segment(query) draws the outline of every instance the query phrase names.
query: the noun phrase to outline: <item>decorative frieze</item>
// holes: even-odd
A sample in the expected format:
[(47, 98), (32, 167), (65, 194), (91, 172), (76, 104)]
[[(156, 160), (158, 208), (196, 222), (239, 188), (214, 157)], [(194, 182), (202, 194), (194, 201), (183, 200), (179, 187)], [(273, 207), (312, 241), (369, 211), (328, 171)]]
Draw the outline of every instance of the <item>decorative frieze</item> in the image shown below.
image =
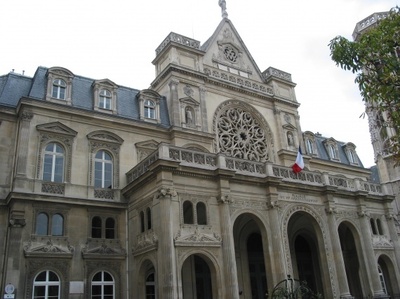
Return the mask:
[(176, 247), (184, 247), (182, 246), (189, 247), (220, 247), (222, 243), (222, 238), (215, 231), (211, 234), (202, 233), (197, 229), (196, 228), (195, 232), (190, 234), (184, 235), (181, 229), (176, 235), (174, 239), (174, 243)]

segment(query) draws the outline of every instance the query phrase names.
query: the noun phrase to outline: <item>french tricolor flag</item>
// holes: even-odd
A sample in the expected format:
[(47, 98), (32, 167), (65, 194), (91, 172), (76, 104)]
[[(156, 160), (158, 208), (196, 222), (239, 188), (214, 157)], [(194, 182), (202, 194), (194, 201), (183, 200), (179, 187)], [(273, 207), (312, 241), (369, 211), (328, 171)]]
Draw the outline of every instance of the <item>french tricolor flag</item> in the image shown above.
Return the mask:
[(304, 162), (301, 150), (301, 148), (299, 147), (296, 160), (294, 166), (293, 164), (292, 169), (294, 173), (298, 173), (302, 171), (304, 168)]

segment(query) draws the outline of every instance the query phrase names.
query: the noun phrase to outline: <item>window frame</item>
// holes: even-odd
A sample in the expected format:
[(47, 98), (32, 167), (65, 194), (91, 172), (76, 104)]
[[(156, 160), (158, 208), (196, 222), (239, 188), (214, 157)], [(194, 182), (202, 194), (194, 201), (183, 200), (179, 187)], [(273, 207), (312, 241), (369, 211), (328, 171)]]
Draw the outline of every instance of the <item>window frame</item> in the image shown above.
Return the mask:
[(160, 112), (160, 101), (161, 97), (158, 93), (154, 91), (149, 89), (145, 89), (140, 91), (136, 96), (139, 103), (139, 107), (140, 111), (139, 115), (140, 119), (146, 121), (154, 123), (161, 123)]
[[(52, 102), (61, 104), (72, 105), (72, 82), (74, 78), (74, 74), (67, 69), (59, 67), (54, 67), (48, 69), (46, 76), (47, 76), (47, 87), (46, 100)], [(65, 88), (64, 97), (60, 97), (60, 88)], [(54, 87), (58, 88), (54, 95)], [(60, 84), (62, 80), (66, 84)]]
[[(43, 147), (42, 176), (42, 180), (47, 182), (58, 183), (64, 183), (65, 174), (66, 150), (64, 146), (60, 143), (55, 141), (50, 141)], [(56, 180), (55, 181), (56, 174), (57, 162), (57, 158), (62, 158), (61, 173), (61, 178)], [(50, 168), (50, 172), (45, 172), (47, 162), (46, 164), (47, 157), (51, 158)], [(46, 149), (52, 144), (53, 148), (50, 152)], [(63, 153), (57, 152), (56, 147), (59, 147)], [(48, 173), (51, 177), (47, 178), (46, 177)]]
[[(109, 215), (101, 215), (94, 213), (93, 213), (90, 218), (90, 234), (89, 234), (91, 239), (104, 240), (114, 240), (118, 239), (117, 220), (115, 216)], [(113, 228), (107, 227), (107, 223), (110, 218), (113, 222)], [(95, 219), (99, 219), (99, 221), (100, 225), (95, 227), (94, 226), (93, 223)], [(99, 234), (99, 238), (93, 233), (94, 231), (94, 227), (97, 230), (95, 231)], [(112, 238), (108, 237), (109, 236), (111, 231), (112, 231)]]
[(66, 98), (67, 84), (64, 80), (60, 78), (57, 78), (53, 80), (52, 85), (52, 98), (59, 100), (65, 100)]
[[(196, 200), (184, 199), (181, 204), (181, 222), (185, 225), (208, 226), (209, 224), (209, 218), (207, 202), (203, 200)], [(198, 208), (200, 204), (204, 207), (203, 214), (204, 215), (200, 215), (201, 209), (199, 210)], [(189, 206), (185, 207), (185, 205), (189, 205), (190, 203), (190, 208)], [(200, 221), (201, 223), (200, 222), (199, 224), (199, 219), (204, 221)], [(190, 214), (186, 213), (191, 213), (191, 216)]]
[[(92, 276), (90, 282), (90, 298), (100, 298), (104, 298), (106, 295), (108, 299), (110, 295), (108, 295), (104, 294), (104, 286), (112, 286), (113, 293), (112, 296), (113, 299), (116, 298), (116, 279), (113, 274), (108, 271), (104, 270), (102, 270), (95, 272)], [(93, 295), (93, 287), (95, 286), (101, 286), (101, 293), (102, 294), (98, 295), (99, 294)], [(99, 273), (101, 273), (101, 280), (99, 281), (94, 281), (95, 276)], [(111, 283), (107, 279), (106, 281), (104, 277), (106, 272), (112, 279)]]
[[(46, 236), (59, 237), (64, 236), (66, 235), (65, 230), (66, 224), (65, 226), (66, 217), (64, 214), (58, 211), (51, 211), (39, 210), (36, 214), (35, 219), (34, 234), (38, 236)], [(60, 216), (62, 221), (61, 222), (61, 234), (57, 233), (57, 234), (53, 231), (59, 231), (60, 229), (54, 218), (56, 216)], [(45, 224), (43, 223), (39, 223), (41, 217), (39, 216), (44, 215), (47, 217), (46, 222)], [(39, 233), (41, 230), (46, 230), (46, 234)], [(39, 231), (39, 227), (42, 227), (40, 226), (45, 226), (45, 229), (44, 228)]]
[[(32, 299), (39, 298), (49, 299), (53, 298), (60, 298), (61, 296), (61, 286), (62, 288), (60, 276), (54, 271), (50, 270), (44, 270), (39, 272), (34, 276), (32, 284)], [(53, 296), (49, 297), (48, 290), (50, 286), (57, 286), (58, 288), (58, 293), (57, 297)], [(45, 295), (39, 297), (35, 296), (35, 289), (38, 287), (45, 287)], [(44, 281), (37, 281), (38, 276), (45, 272), (46, 274), (46, 280)], [(49, 280), (50, 274), (50, 272), (55, 274), (58, 279), (55, 283), (51, 280)]]
[[(111, 152), (103, 149), (99, 149), (94, 156), (94, 189), (113, 189), (114, 177), (114, 158)], [(100, 178), (97, 177), (99, 173), (97, 167), (99, 164), (101, 168), (100, 171)], [(97, 157), (101, 153), (101, 158)], [(96, 183), (100, 181), (100, 186)], [(108, 166), (112, 169), (107, 170)], [(106, 159), (107, 155), (110, 159)]]
[(101, 89), (99, 93), (99, 108), (107, 110), (112, 110), (113, 107), (112, 102), (112, 94), (109, 90), (105, 89)]

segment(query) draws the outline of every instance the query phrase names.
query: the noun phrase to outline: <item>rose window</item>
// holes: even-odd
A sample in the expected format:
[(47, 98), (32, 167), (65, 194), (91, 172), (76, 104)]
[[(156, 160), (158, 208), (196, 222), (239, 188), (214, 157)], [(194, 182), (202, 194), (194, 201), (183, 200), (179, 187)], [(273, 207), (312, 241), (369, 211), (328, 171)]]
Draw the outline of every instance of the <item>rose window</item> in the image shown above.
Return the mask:
[(219, 146), (220, 152), (232, 157), (256, 161), (264, 161), (268, 160), (268, 148), (265, 131), (261, 128), (258, 122), (252, 118), (251, 114), (239, 108), (230, 108), (223, 113), (220, 117), (217, 126), (219, 141)]

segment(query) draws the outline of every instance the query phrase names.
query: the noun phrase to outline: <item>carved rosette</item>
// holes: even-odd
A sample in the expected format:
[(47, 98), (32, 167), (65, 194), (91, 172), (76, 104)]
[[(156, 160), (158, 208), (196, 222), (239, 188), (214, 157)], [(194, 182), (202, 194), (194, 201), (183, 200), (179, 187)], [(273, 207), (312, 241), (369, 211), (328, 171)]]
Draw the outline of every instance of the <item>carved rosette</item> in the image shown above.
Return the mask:
[(273, 140), (271, 130), (263, 117), (252, 107), (240, 101), (228, 101), (221, 104), (217, 110), (213, 120), (214, 124), (213, 126), (218, 140), (216, 145), (217, 151), (231, 157), (261, 162), (269, 161), (273, 146), (272, 142)]

